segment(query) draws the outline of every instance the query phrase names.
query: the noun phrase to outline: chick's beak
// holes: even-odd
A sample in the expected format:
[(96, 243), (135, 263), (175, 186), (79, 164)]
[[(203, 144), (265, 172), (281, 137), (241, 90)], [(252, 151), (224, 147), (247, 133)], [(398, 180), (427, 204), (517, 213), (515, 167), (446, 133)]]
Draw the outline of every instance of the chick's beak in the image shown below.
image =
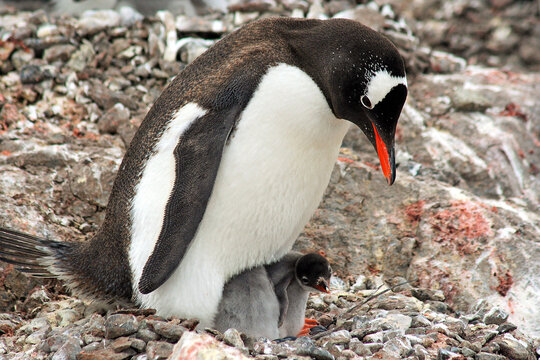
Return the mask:
[(314, 286), (314, 288), (322, 292), (326, 293), (330, 293), (328, 283), (325, 279), (322, 278), (318, 281), (317, 285)]

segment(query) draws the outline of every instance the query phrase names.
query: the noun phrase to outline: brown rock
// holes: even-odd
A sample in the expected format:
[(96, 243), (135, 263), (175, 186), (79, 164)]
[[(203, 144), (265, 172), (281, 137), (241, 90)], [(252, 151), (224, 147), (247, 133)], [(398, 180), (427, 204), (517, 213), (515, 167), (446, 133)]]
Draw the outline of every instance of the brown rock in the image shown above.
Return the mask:
[(119, 353), (110, 348), (103, 349), (92, 351), (81, 351), (77, 357), (77, 360), (122, 360), (130, 358), (134, 354), (126, 353)]
[(122, 103), (116, 103), (115, 105), (105, 112), (105, 113), (98, 121), (98, 128), (101, 133), (117, 134), (119, 127), (125, 127), (125, 124), (129, 121), (130, 115), (129, 109), (125, 107)]

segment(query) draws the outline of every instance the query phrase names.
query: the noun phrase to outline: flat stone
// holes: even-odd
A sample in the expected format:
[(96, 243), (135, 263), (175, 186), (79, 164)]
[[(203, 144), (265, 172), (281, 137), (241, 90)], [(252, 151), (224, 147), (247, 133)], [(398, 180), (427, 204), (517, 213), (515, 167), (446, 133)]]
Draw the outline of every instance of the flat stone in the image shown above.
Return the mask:
[(77, 360), (123, 360), (128, 359), (134, 354), (126, 353), (120, 353), (116, 352), (112, 349), (108, 348), (109, 349), (103, 349), (92, 351), (82, 351), (78, 356)]
[(116, 339), (115, 339), (110, 346), (115, 352), (121, 352), (131, 347), (132, 342), (134, 339), (127, 337), (120, 337)]
[(492, 106), (491, 101), (488, 99), (478, 91), (474, 91), (463, 88), (459, 88), (453, 91), (451, 96), (452, 102), (456, 111), (469, 112), (483, 112), (487, 109)]
[(152, 331), (148, 329), (139, 329), (136, 334), (135, 336), (140, 339), (144, 341), (146, 343), (150, 341), (158, 340), (159, 339), (159, 335)]
[(341, 330), (333, 332), (332, 333), (317, 340), (317, 344), (323, 345), (327, 345), (348, 344), (351, 340), (351, 335), (349, 331), (345, 330)]
[(179, 340), (183, 334), (187, 329), (182, 326), (175, 324), (171, 322), (159, 321), (155, 321), (149, 320), (147, 322), (154, 331), (156, 333), (170, 340), (175, 342)]
[(431, 300), (440, 301), (444, 301), (445, 297), (442, 291), (440, 290), (436, 290), (420, 288), (414, 288), (412, 289), (411, 290), (411, 294), (418, 299), (422, 301)]
[(105, 337), (108, 339), (113, 339), (122, 336), (130, 335), (137, 332), (139, 324), (135, 316), (126, 314), (116, 314), (108, 317), (105, 321)]
[(485, 352), (481, 352), (477, 354), (476, 353), (475, 359), (478, 360), (507, 360), (508, 358), (504, 356)]

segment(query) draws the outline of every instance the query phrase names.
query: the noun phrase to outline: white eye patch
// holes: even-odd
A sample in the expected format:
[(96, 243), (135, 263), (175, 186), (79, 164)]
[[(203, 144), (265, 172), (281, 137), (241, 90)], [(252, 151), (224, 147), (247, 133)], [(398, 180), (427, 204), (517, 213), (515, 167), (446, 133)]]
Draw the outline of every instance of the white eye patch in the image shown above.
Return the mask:
[[(369, 100), (371, 107), (367, 108), (372, 108), (374, 107), (385, 98), (388, 93), (397, 85), (402, 84), (407, 87), (407, 82), (405, 77), (397, 77), (392, 75), (386, 70), (377, 70), (370, 79), (367, 86), (367, 91), (365, 95)], [(363, 105), (364, 103), (363, 99), (362, 101)]]

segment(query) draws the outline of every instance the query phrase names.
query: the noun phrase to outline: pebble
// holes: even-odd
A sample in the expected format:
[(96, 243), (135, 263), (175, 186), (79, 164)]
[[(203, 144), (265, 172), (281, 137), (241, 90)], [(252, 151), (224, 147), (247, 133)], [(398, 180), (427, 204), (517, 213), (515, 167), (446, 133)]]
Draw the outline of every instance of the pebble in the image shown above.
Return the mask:
[(296, 340), (295, 344), (297, 347), (295, 353), (298, 355), (302, 355), (309, 356), (318, 360), (335, 360), (334, 356), (326, 350), (318, 347), (314, 344), (313, 340), (307, 337), (301, 337)]
[(119, 13), (113, 10), (89, 10), (82, 14), (75, 26), (77, 33), (81, 36), (87, 36), (95, 34), (108, 28), (119, 26), (121, 23), (121, 17)]
[(167, 339), (175, 342), (179, 340), (183, 334), (187, 329), (181, 326), (170, 321), (169, 322), (163, 321), (156, 321), (148, 320), (147, 322), (156, 334), (160, 335)]
[(167, 342), (163, 341), (149, 341), (146, 347), (146, 354), (149, 360), (158, 360), (167, 359), (171, 354), (173, 349), (173, 345)]
[(244, 343), (238, 330), (231, 328), (232, 329), (227, 329), (223, 334), (223, 341), (227, 344), (235, 347), (239, 349), (244, 349), (245, 347)]
[(77, 360), (77, 356), (82, 350), (78, 340), (70, 337), (64, 342), (54, 354), (50, 360)]
[(325, 345), (327, 344), (332, 345), (343, 344), (347, 344), (349, 343), (351, 339), (351, 335), (349, 331), (345, 330), (341, 330), (334, 332), (329, 335), (323, 337), (317, 341), (318, 344)]
[(456, 111), (471, 112), (483, 112), (491, 106), (491, 102), (484, 96), (479, 91), (475, 91), (462, 88), (454, 91), (451, 96), (452, 102)]
[[(72, 143), (78, 140), (70, 133), (75, 126), (84, 133), (83, 140), (91, 142), (91, 136), (104, 139), (91, 144), (99, 147), (108, 141), (121, 143), (118, 139), (127, 126), (134, 131), (166, 82), (195, 59), (225, 33), (244, 23), (268, 15), (259, 13), (260, 9), (269, 9), (275, 13), (293, 11), (296, 16), (322, 18), (331, 16), (355, 18), (372, 23), (398, 44), (413, 72), (421, 68), (430, 72), (453, 73), (465, 70), (468, 61), (482, 61), (462, 54), (457, 55), (425, 48), (424, 40), (400, 22), (398, 6), (378, 6), (376, 2), (357, 6), (347, 1), (330, 2), (297, 0), (263, 1), (247, 1), (233, 13), (218, 17), (212, 14), (196, 17), (182, 15), (142, 20), (142, 16), (131, 8), (89, 12), (78, 18), (67, 17), (60, 21), (46, 17), (44, 13), (14, 14), (21, 19), (10, 20), (4, 14), (0, 15), (0, 33), (8, 22), (21, 25), (12, 32), (28, 49), (2, 38), (0, 49), (0, 120), (7, 124), (37, 122), (49, 117), (55, 119), (46, 126), (70, 129), (59, 137), (41, 133), (47, 144)], [(0, 354), (36, 349), (36, 358), (72, 359), (165, 359), (184, 359), (185, 352), (193, 350), (208, 358), (219, 355), (228, 359), (245, 359), (248, 350), (259, 359), (338, 359), (373, 356), (386, 359), (412, 357), (429, 360), (434, 354), (445, 359), (462, 355), (478, 359), (533, 358), (532, 342), (521, 335), (514, 325), (507, 323), (508, 314), (481, 301), (472, 312), (459, 318), (448, 306), (442, 291), (404, 286), (402, 294), (390, 292), (372, 300), (352, 313), (345, 312), (374, 292), (373, 280), (361, 275), (351, 287), (342, 279), (332, 278), (333, 295), (311, 295), (307, 308), (328, 329), (318, 339), (306, 337), (281, 343), (247, 338), (234, 329), (211, 337), (202, 330), (190, 331), (178, 319), (158, 320), (148, 314), (85, 315), (72, 298), (63, 301), (74, 306), (52, 306), (55, 297), (43, 291), (31, 293), (25, 305), (28, 310), (44, 307), (32, 313), (33, 320), (0, 316)], [(107, 163), (104, 180), (89, 176), (73, 157), (65, 156), (72, 148), (66, 146), (61, 154), (49, 149), (37, 152), (19, 148), (26, 155), (16, 158), (32, 172), (39, 172), (36, 167), (45, 164), (58, 174), (51, 190), (57, 192), (60, 186), (67, 186), (79, 199), (67, 209), (79, 208), (76, 221), (90, 234), (95, 230), (90, 224), (100, 223), (100, 209), (106, 206), (108, 178), (114, 175), (117, 165), (114, 161)], [(486, 32), (486, 38), (493, 52), (502, 52), (506, 46), (515, 50), (510, 53), (532, 64), (538, 56), (537, 40), (527, 34), (522, 44), (511, 45), (519, 31), (502, 23), (496, 32)], [(457, 109), (463, 112), (486, 111), (489, 107), (481, 92), (471, 88), (444, 95), (449, 105), (444, 109)], [(441, 25), (436, 37), (443, 43), (450, 27), (439, 13), (432, 17)], [(32, 105), (21, 112), (20, 104), (13, 101), (13, 90), (22, 84), (26, 84), (16, 97)], [(7, 138), (14, 139), (30, 128), (24, 127), (8, 133)], [(33, 287), (12, 290), (23, 297)], [(87, 111), (91, 120), (72, 114)], [(13, 301), (0, 295), (0, 303)], [(66, 96), (67, 101), (57, 101), (58, 95)], [(86, 171), (95, 172), (93, 167), (85, 164)], [(506, 33), (509, 44), (501, 43)], [(78, 175), (68, 174), (67, 166)], [(476, 52), (474, 48), (467, 45), (467, 51)], [(485, 22), (486, 30), (495, 27)], [(506, 55), (495, 54), (499, 60)], [(124, 149), (123, 143), (114, 149)], [(171, 43), (165, 37), (171, 35)]]
[(169, 359), (170, 360), (199, 359), (212, 359), (235, 360), (246, 360), (249, 359), (238, 350), (239, 349), (232, 348), (218, 341), (209, 335), (205, 334), (199, 334), (192, 332), (186, 332), (174, 347)]
[(505, 334), (503, 338), (496, 341), (500, 348), (501, 353), (506, 356), (513, 359), (520, 360), (528, 359), (530, 352), (526, 345), (523, 342), (519, 341), (509, 334)]
[(494, 307), (486, 313), (483, 318), (483, 322), (487, 324), (495, 324), (499, 325), (503, 323), (507, 320), (509, 315), (504, 311), (496, 307)]
[(124, 314), (116, 314), (108, 317), (105, 322), (105, 338), (109, 339), (113, 339), (121, 336), (130, 335), (137, 332), (139, 324), (135, 317), (136, 316)]

